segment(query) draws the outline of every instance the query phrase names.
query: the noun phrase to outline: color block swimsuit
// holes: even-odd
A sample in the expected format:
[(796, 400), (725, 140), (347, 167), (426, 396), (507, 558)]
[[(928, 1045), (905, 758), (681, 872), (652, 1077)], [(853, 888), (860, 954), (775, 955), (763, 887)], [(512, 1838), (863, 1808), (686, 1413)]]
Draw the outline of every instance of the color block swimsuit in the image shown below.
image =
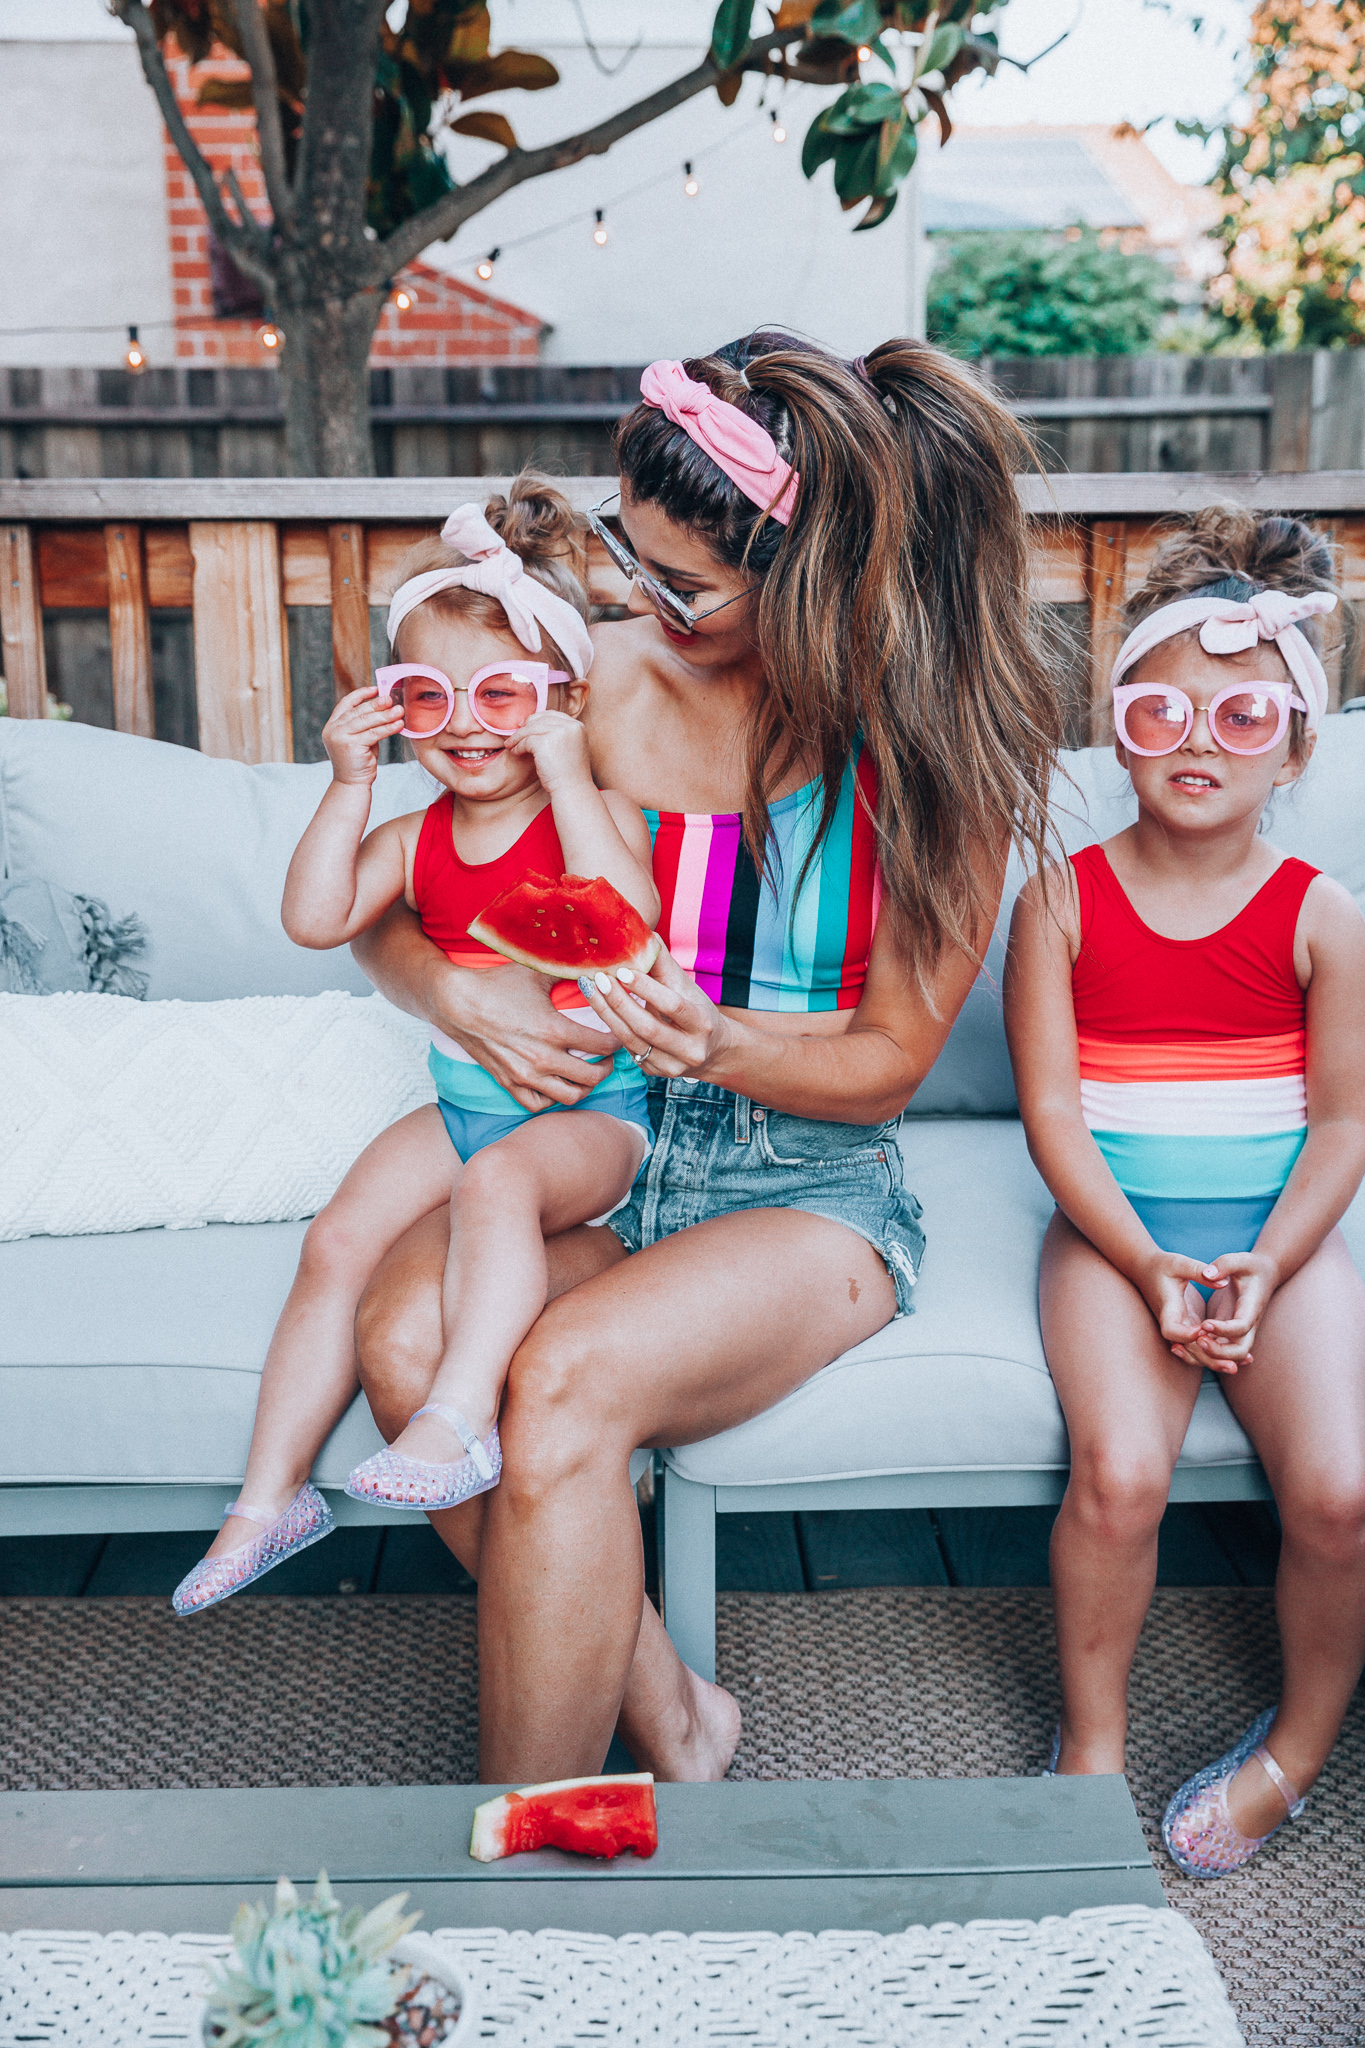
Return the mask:
[(1079, 895), (1081, 944), (1071, 980), (1079, 1046), (1083, 1117), (1121, 1188), (1159, 1247), (1208, 1262), (1225, 1253), (1251, 1250), (1306, 1140), (1305, 995), (1294, 973), (1294, 935), (1305, 892), (1319, 870), (1287, 857), (1241, 912), (1220, 930), (1200, 940), (1175, 940), (1153, 932), (1139, 919), (1100, 846), (1072, 855)]
[[(453, 842), (453, 795), (448, 791), (427, 809), (413, 860), (413, 893), (423, 931), (456, 965), (482, 971), (507, 967), (504, 957), (468, 935), (467, 927), (497, 895), (530, 873), (557, 879), (564, 871), (563, 854), (548, 802), (511, 848), (491, 862), (472, 865), (461, 860)], [(445, 1125), (462, 1160), (539, 1114), (549, 1114), (562, 1104), (540, 1112), (529, 1112), (457, 1043), (434, 1029), (428, 1061)], [(603, 1111), (631, 1125), (644, 1136), (647, 1157), (652, 1144), (645, 1083), (629, 1054), (618, 1046), (609, 1071), (579, 1107)], [(553, 1005), (576, 1023), (606, 1032), (573, 981), (560, 981), (550, 990)]]
[[(653, 873), (663, 903), (659, 929), (674, 956), (715, 1002), (733, 1008), (803, 1014), (856, 1008), (863, 991), (880, 893), (874, 828), (877, 782), (872, 758), (859, 748), (844, 770), (834, 822), (817, 850), (799, 895), (796, 884), (819, 827), (823, 789), (818, 781), (777, 801), (769, 809), (778, 887), (761, 881), (745, 844), (741, 815), (646, 811), (654, 846)], [(871, 1126), (827, 1122), (776, 1111), (708, 1082), (649, 1078), (649, 1106), (656, 1133), (655, 1151), (611, 1226), (631, 1252), (713, 1217), (761, 1207), (798, 1209), (842, 1223), (877, 1248), (895, 1285), (898, 1315), (908, 1313), (924, 1241), (918, 1201), (905, 1190), (896, 1118)]]

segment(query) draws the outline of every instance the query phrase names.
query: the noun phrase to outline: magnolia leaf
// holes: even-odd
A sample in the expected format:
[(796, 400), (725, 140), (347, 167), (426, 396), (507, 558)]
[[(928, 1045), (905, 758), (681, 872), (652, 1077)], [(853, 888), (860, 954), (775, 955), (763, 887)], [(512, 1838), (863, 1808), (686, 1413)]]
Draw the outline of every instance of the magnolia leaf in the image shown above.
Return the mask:
[(868, 83), (859, 83), (846, 90), (823, 115), (826, 127), (836, 135), (849, 135), (870, 129), (879, 129), (886, 120), (899, 116), (902, 110), (899, 94), (891, 86), (876, 81)]
[(829, 131), (822, 113), (812, 123), (807, 132), (802, 148), (801, 167), (804, 175), (809, 179), (821, 165), (835, 157), (840, 146), (839, 138)]
[(491, 92), (507, 89), (542, 90), (558, 83), (560, 75), (554, 64), (537, 53), (507, 49), (490, 58), (465, 68), (448, 66), (449, 83), (466, 100)]
[(449, 123), (451, 131), (496, 143), (508, 150), (515, 150), (519, 146), (511, 125), (503, 114), (491, 110), (477, 110)]
[(894, 78), (896, 74), (895, 61), (882, 37), (876, 37), (871, 40), (869, 46), (872, 57), (883, 64)]
[(447, 66), (462, 66), (484, 61), (488, 56), (491, 27), (488, 5), (478, 5), (465, 10), (456, 18), (446, 52)]
[(964, 30), (956, 24), (948, 23), (937, 29), (927, 51), (923, 53), (923, 62), (917, 67), (921, 75), (945, 71), (958, 54), (963, 42)]
[(743, 74), (738, 68), (723, 73), (718, 79), (716, 85), (717, 96), (721, 104), (728, 107), (736, 101), (742, 86)]
[(752, 0), (721, 0), (714, 18), (710, 51), (721, 73), (728, 73), (749, 44), (752, 13)]
[(234, 79), (211, 76), (201, 82), (196, 95), (196, 105), (211, 106), (235, 110), (250, 110), (254, 104), (251, 78)]
[(835, 38), (854, 45), (871, 44), (879, 36), (883, 24), (878, 0), (821, 0), (811, 18), (812, 35)]
[(876, 170), (879, 136), (874, 133), (864, 139), (848, 138), (842, 140), (835, 161), (834, 188), (845, 212), (863, 199), (872, 196)]
[(937, 117), (940, 128), (940, 147), (947, 143), (953, 131), (951, 121), (945, 101), (938, 92), (922, 88), (924, 97), (930, 109)]
[(888, 121), (881, 132), (873, 190), (874, 197), (888, 197), (895, 193), (913, 168), (917, 151), (916, 129), (907, 121), (899, 125)]
[(810, 20), (820, 0), (782, 0), (771, 17), (775, 32), (802, 26)]
[(874, 197), (863, 216), (854, 226), (854, 232), (859, 232), (876, 226), (885, 220), (894, 209), (898, 196), (896, 191), (882, 196)]

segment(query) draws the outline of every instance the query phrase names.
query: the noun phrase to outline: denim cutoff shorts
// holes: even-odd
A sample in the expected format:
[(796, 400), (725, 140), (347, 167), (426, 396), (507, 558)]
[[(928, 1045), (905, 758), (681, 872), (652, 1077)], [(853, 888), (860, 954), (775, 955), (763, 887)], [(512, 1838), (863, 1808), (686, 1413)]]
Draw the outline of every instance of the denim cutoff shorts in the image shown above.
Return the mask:
[(900, 1118), (872, 1126), (827, 1122), (771, 1110), (713, 1084), (693, 1080), (648, 1078), (649, 1113), (655, 1137), (653, 1153), (609, 1225), (630, 1253), (710, 1218), (762, 1207), (790, 1208), (829, 1218), (870, 1242), (884, 1261), (895, 1288), (897, 1318), (913, 1312), (912, 1294), (925, 1244), (919, 1201), (904, 1186), (903, 1163), (897, 1136)]

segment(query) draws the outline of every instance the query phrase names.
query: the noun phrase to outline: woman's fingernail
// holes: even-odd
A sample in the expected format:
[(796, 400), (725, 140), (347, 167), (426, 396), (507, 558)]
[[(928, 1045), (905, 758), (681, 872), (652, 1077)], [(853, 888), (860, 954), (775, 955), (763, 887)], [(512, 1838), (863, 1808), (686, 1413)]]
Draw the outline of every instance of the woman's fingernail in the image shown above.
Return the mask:
[(635, 977), (633, 970), (625, 967), (617, 969), (617, 979), (628, 987), (633, 984)]
[(577, 984), (584, 996), (591, 995), (593, 984), (589, 977), (585, 974), (578, 977)]
[(599, 970), (595, 974), (594, 978), (597, 989), (603, 994), (610, 993), (612, 986), (611, 977), (604, 972)]

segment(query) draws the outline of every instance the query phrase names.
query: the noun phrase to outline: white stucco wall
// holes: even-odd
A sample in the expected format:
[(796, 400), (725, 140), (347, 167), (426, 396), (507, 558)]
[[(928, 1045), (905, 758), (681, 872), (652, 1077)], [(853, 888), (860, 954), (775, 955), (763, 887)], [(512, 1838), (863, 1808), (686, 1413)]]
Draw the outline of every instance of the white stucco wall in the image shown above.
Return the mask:
[[(495, 243), (505, 247), (489, 289), (533, 309), (553, 324), (546, 357), (562, 362), (629, 362), (701, 352), (764, 321), (815, 335), (848, 355), (860, 352), (914, 324), (912, 209), (905, 201), (879, 229), (856, 235), (835, 199), (828, 165), (809, 183), (800, 175), (800, 145), (809, 121), (831, 95), (827, 89), (789, 87), (781, 104), (789, 140), (775, 147), (768, 115), (757, 112), (761, 81), (750, 78), (729, 110), (708, 90), (596, 158), (511, 192), (471, 222), (451, 244), (435, 246), (426, 260), (471, 278), (473, 263)], [(608, 79), (595, 66), (568, 0), (493, 0), (494, 49), (516, 44), (545, 52), (561, 70), (561, 85), (539, 94), (509, 93), (486, 101), (506, 112), (523, 144), (535, 145), (584, 128), (695, 66), (707, 47), (715, 0), (669, 0), (668, 6), (641, 6), (638, 0), (582, 0), (601, 61), (620, 72)], [(462, 180), (501, 155), (487, 145), (453, 137), (450, 162)], [(604, 249), (593, 247), (591, 211), (601, 205), (610, 237)], [(694, 200), (684, 197), (682, 163), (691, 158), (702, 188)], [(589, 216), (564, 227), (554, 225), (577, 213)], [(622, 64), (643, 28), (644, 43)]]
[[(0, 331), (0, 365), (119, 365), (129, 323), (139, 323), (151, 360), (169, 360), (171, 302), (161, 124), (129, 33), (112, 21), (107, 35), (88, 7), (78, 16), (53, 0), (50, 26), (83, 29), (88, 40), (23, 40), (41, 34), (39, 11), (20, 0), (0, 0), (0, 330), (52, 327), (26, 335)], [(57, 329), (102, 326), (103, 332), (68, 334)]]

